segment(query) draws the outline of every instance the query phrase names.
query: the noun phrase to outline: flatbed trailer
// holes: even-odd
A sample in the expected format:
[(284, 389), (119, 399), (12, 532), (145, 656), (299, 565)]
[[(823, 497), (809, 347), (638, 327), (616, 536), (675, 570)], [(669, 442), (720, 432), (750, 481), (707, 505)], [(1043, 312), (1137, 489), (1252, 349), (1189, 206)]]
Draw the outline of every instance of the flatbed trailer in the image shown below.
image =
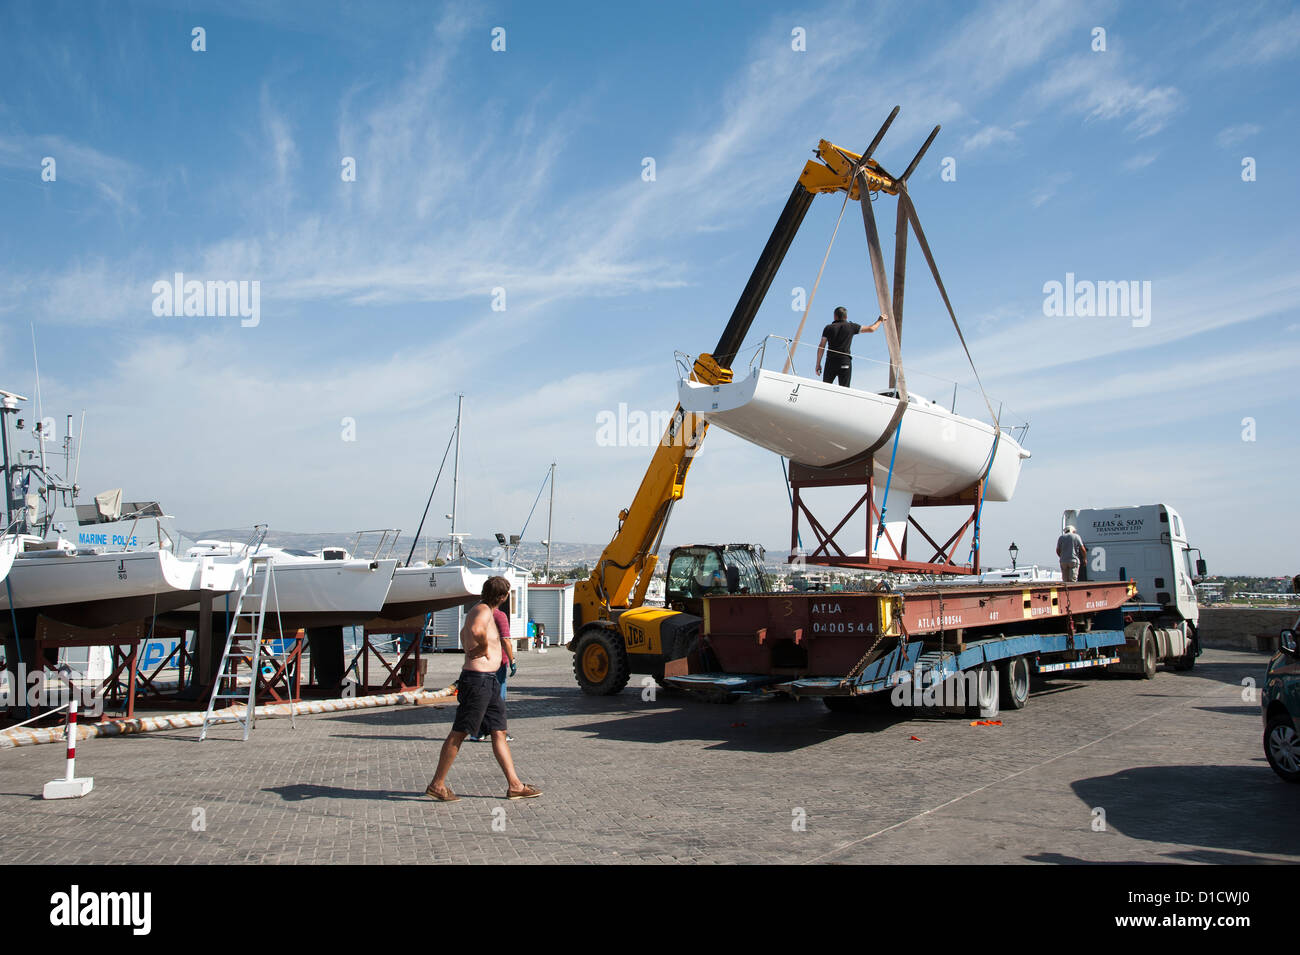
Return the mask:
[(1126, 602), (1137, 593), (1132, 581), (929, 587), (900, 593), (793, 593), (707, 597), (697, 652), (666, 666), (664, 682), (675, 688), (717, 699), (736, 699), (743, 695), (779, 693), (799, 697), (821, 697), (834, 709), (837, 702), (889, 692), (899, 705), (963, 705), (989, 715), (1003, 705), (1018, 709), (1027, 703), (1030, 675), (1116, 665), (1129, 638)]

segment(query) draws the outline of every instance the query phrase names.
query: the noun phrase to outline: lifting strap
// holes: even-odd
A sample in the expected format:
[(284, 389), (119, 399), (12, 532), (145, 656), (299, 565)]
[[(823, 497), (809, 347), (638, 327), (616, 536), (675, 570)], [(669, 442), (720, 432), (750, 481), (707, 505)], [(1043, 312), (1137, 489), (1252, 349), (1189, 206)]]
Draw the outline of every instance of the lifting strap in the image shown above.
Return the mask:
[(901, 208), (905, 209), (907, 217), (910, 221), (920, 247), (930, 268), (938, 290), (949, 314), (989, 412), (990, 416), (994, 423), (995, 430), (1000, 431), (999, 416), (993, 411), (990, 400), (985, 392), (977, 370), (936, 265), (934, 258), (919, 221), (916, 211), (905, 186), (899, 190), (898, 199)]
[[(899, 330), (891, 301), (889, 286), (885, 273), (881, 246), (868, 186), (869, 182), (863, 169), (860, 173), (863, 180), (860, 189), (862, 211), (870, 259), (880, 313), (885, 318), (884, 327), (890, 356), (891, 378), (894, 384), (898, 402), (889, 422), (878, 438), (864, 450), (845, 459), (825, 466), (829, 470), (870, 462), (875, 452), (894, 436), (908, 405), (908, 398), (902, 362)], [(900, 199), (905, 194), (900, 191)]]
[(793, 366), (796, 349), (800, 341), (815, 296), (846, 209), (850, 191), (846, 190), (843, 204), (820, 268), (811, 291), (809, 295), (794, 338), (791, 342), (787, 357), (783, 369), (783, 374), (790, 374)]
[(979, 524), (984, 496), (984, 485), (993, 465), (1001, 435), (1000, 412), (994, 412), (962, 332), (913, 204), (904, 184), (898, 194), (900, 209), (905, 211), (921, 248), (969, 363), (989, 413), (994, 431), (994, 440), (987, 465), (979, 486), (979, 495), (971, 551), (972, 556), (977, 553), (979, 545)]

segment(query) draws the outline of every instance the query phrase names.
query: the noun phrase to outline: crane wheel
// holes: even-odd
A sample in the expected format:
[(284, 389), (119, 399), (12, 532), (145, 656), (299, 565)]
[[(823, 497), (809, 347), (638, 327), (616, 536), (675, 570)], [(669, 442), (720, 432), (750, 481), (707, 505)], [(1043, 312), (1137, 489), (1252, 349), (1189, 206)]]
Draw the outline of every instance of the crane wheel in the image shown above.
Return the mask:
[(576, 680), (584, 693), (597, 696), (613, 695), (621, 691), (629, 681), (629, 667), (626, 652), (621, 639), (616, 633), (602, 628), (589, 628), (578, 635), (574, 652), (574, 672)]

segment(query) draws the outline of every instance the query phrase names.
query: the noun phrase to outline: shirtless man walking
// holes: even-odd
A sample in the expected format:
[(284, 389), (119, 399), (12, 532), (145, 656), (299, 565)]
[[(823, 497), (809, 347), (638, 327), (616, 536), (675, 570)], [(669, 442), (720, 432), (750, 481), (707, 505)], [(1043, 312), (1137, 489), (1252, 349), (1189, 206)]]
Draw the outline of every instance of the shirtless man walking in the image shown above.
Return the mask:
[(508, 800), (532, 798), (542, 795), (540, 790), (522, 783), (515, 772), (506, 732), (507, 725), (505, 708), (496, 674), (503, 660), (500, 635), (492, 613), (509, 598), (510, 584), (504, 577), (494, 576), (485, 582), (480, 601), (470, 611), (460, 636), (465, 656), (464, 666), (458, 681), (458, 707), (452, 730), (442, 746), (435, 776), (426, 789), (426, 795), (445, 803), (460, 799), (446, 784), (447, 776), (465, 738), (483, 726), (491, 733), (494, 754), (506, 777)]

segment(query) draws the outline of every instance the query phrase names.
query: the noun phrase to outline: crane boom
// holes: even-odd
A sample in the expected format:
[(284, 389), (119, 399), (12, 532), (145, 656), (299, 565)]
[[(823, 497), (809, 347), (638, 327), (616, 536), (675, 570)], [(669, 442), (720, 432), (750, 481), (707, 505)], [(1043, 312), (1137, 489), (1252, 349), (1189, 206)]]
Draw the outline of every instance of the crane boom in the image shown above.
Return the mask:
[[(673, 505), (683, 497), (687, 473), (707, 431), (707, 422), (677, 406), (631, 504), (620, 513), (617, 531), (601, 555), (589, 579), (579, 582), (574, 592), (575, 630), (611, 616), (611, 612), (641, 606), (657, 562), (659, 549)], [(707, 384), (720, 384), (732, 380), (731, 366), (816, 194), (845, 191), (851, 199), (858, 199), (864, 178), (870, 192), (881, 191), (896, 195), (901, 185), (867, 154), (857, 154), (821, 139), (815, 152), (817, 159), (808, 161), (791, 193), (712, 354), (701, 354), (693, 364), (692, 379)], [(897, 112), (896, 108), (872, 145), (873, 149)]]

